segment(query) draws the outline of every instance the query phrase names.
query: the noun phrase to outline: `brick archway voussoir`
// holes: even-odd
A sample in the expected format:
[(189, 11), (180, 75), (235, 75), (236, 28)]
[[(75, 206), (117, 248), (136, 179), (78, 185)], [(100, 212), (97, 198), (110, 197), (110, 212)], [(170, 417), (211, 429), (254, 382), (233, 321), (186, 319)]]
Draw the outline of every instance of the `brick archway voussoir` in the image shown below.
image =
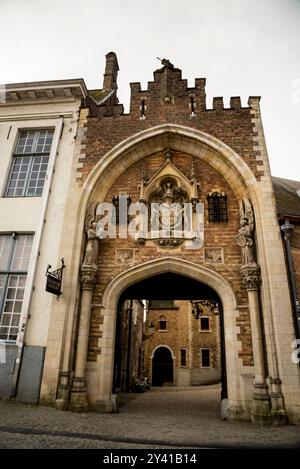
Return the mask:
[(132, 165), (147, 155), (159, 152), (168, 147), (198, 157), (210, 165), (226, 179), (238, 197), (242, 196), (247, 189), (255, 207), (259, 207), (259, 192), (256, 179), (251, 170), (238, 154), (224, 143), (212, 136), (201, 131), (182, 126), (171, 124), (164, 124), (146, 130), (132, 136), (117, 145), (105, 155), (93, 169), (83, 187), (83, 193), (81, 206), (84, 211), (89, 203), (103, 200), (107, 192), (120, 175)]

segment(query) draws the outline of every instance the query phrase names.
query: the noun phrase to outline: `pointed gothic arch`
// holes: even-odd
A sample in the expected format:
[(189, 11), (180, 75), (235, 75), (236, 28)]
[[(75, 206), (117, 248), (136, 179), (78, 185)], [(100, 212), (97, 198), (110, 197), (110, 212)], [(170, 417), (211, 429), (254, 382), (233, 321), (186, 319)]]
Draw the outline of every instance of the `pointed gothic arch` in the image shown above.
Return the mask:
[(98, 371), (98, 381), (88, 389), (91, 400), (96, 401), (102, 409), (110, 410), (112, 406), (113, 372), (114, 366), (114, 351), (116, 327), (116, 313), (118, 300), (123, 292), (132, 285), (144, 279), (164, 273), (175, 273), (206, 284), (214, 290), (220, 298), (223, 306), (225, 340), (226, 346), (226, 367), (228, 379), (228, 398), (232, 409), (238, 407), (243, 399), (241, 395), (241, 377), (238, 372), (241, 365), (238, 354), (240, 348), (236, 332), (236, 318), (238, 311), (235, 295), (229, 283), (219, 274), (207, 268), (187, 260), (171, 256), (167, 256), (146, 262), (130, 268), (116, 276), (106, 288), (102, 300), (103, 330), (101, 354), (96, 365), (91, 365), (94, 376), (96, 367)]
[[(272, 187), (269, 180), (258, 182), (250, 168), (236, 152), (216, 138), (197, 130), (172, 124), (165, 124), (145, 130), (126, 139), (104, 155), (88, 176), (72, 208), (75, 214), (72, 243), (69, 250), (70, 260), (69, 268), (72, 275), (69, 280), (71, 293), (67, 300), (65, 311), (65, 324), (67, 324), (67, 318), (72, 316), (73, 325), (76, 320), (74, 312), (79, 288), (78, 275), (80, 268), (84, 238), (84, 221), (90, 207), (96, 202), (101, 202), (117, 178), (132, 165), (147, 155), (169, 148), (187, 153), (209, 164), (226, 179), (237, 198), (247, 195), (251, 200), (255, 214), (258, 251), (258, 261), (261, 266), (263, 283), (262, 292), (263, 313), (266, 319), (265, 325), (270, 341), (267, 350), (271, 376), (278, 376), (279, 350), (279, 330), (274, 320), (277, 314), (278, 301), (286, 312), (290, 306), (289, 300), (284, 301), (280, 298), (279, 289), (273, 286), (272, 281), (277, 281), (278, 272), (273, 272), (269, 257), (281, 242), (279, 232), (275, 234), (273, 226), (277, 227), (273, 210)], [(237, 310), (233, 300), (227, 309), (223, 303), (224, 313), (229, 319), (230, 327), (225, 329), (227, 358), (231, 363), (227, 363), (229, 376), (231, 369), (233, 373), (228, 380), (230, 384), (228, 391), (231, 405), (238, 407), (245, 402), (242, 379), (237, 371), (239, 367), (236, 320)], [(97, 389), (89, 391), (93, 401), (105, 402), (98, 407), (102, 409), (110, 408), (110, 372), (107, 372), (111, 362), (110, 348), (114, 329), (112, 328), (103, 334), (103, 349), (94, 367), (98, 367), (103, 360), (108, 366), (102, 367), (101, 384)], [(63, 344), (59, 360), (63, 363), (62, 368), (67, 370), (72, 356), (72, 326), (65, 326), (68, 330), (68, 340)], [(201, 270), (200, 281), (205, 282), (205, 268), (195, 265)], [(108, 315), (104, 326), (105, 330), (112, 318)], [(281, 271), (280, 275), (286, 282), (286, 273)], [(142, 269), (147, 268), (147, 263), (136, 267)], [(221, 298), (223, 295), (215, 288)], [(53, 387), (56, 377), (55, 373), (53, 380)], [(225, 297), (226, 302), (231, 295)], [(272, 224), (273, 232), (269, 231)], [(218, 286), (222, 289), (223, 282)], [(267, 232), (271, 238), (266, 237)], [(273, 238), (278, 235), (278, 240)]]

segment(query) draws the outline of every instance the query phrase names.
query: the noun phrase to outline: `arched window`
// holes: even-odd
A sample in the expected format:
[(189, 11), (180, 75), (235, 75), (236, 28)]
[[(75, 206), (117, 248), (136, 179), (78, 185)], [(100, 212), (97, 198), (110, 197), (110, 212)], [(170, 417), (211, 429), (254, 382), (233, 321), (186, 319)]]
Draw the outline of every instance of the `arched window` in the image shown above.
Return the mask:
[(207, 197), (208, 203), (208, 211), (209, 223), (228, 223), (227, 201), (227, 197), (225, 193), (213, 192), (215, 193), (209, 193)]
[(166, 330), (167, 328), (167, 321), (165, 316), (161, 316), (159, 322), (159, 330)]

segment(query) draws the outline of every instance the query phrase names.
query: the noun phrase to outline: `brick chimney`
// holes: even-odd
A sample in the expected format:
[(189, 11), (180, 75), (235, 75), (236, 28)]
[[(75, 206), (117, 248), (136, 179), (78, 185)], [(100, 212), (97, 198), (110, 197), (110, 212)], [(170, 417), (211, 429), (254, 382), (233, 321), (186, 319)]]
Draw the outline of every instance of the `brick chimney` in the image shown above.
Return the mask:
[(117, 57), (115, 53), (113, 52), (109, 52), (106, 56), (106, 65), (104, 77), (103, 82), (103, 90), (108, 92), (112, 90), (118, 91), (117, 90), (117, 77), (119, 69)]

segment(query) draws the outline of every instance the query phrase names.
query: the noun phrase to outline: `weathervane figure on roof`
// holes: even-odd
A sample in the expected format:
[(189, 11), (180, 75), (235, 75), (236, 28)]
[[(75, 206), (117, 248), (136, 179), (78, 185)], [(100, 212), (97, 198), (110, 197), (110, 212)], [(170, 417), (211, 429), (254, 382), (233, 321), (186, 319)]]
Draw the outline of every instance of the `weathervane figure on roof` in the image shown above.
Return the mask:
[(155, 57), (161, 62), (162, 65), (166, 67), (170, 67), (173, 68), (174, 66), (169, 60), (164, 58), (162, 59), (158, 58), (160, 57)]

